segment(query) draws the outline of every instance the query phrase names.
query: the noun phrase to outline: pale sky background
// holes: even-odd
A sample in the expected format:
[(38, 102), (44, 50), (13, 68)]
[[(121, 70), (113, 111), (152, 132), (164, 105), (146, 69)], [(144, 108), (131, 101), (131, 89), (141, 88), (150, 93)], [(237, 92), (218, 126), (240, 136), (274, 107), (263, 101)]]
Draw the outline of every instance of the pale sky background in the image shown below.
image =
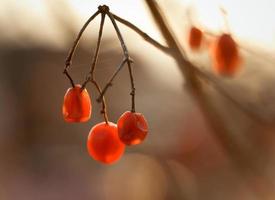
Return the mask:
[[(71, 17), (72, 24), (78, 29), (91, 14), (96, 11), (98, 5), (103, 4), (109, 5), (112, 11), (129, 20), (142, 28), (151, 35), (157, 39), (161, 39), (154, 26), (152, 26), (152, 21), (146, 7), (142, 0), (69, 0), (63, 1), (59, 0), (55, 1), (51, 0), (0, 0), (0, 24), (5, 27), (5, 31), (1, 33), (2, 38), (12, 38), (18, 31), (28, 35), (35, 36), (38, 41), (43, 42), (48, 45), (53, 44), (60, 46), (64, 46), (64, 38), (58, 24), (48, 15), (51, 15), (49, 6), (47, 4), (61, 9), (68, 18)], [(259, 45), (263, 48), (268, 49), (275, 52), (275, 1), (271, 0), (179, 0), (169, 0), (171, 1), (160, 0), (159, 2), (166, 8), (172, 10), (176, 4), (178, 13), (188, 7), (192, 7), (192, 21), (196, 24), (212, 31), (224, 30), (224, 20), (218, 7), (222, 7), (228, 11), (228, 20), (231, 32), (237, 37), (246, 42)], [(65, 1), (73, 13), (67, 13), (67, 10), (62, 10), (62, 6)], [(183, 20), (181, 19), (175, 19), (175, 22)]]

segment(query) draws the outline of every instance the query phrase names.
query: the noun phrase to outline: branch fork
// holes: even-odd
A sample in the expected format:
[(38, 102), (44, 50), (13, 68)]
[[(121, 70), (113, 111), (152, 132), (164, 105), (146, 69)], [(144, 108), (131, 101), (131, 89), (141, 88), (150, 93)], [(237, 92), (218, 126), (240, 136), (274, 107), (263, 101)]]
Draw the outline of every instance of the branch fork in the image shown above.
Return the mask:
[[(159, 21), (159, 23), (164, 25), (160, 27), (162, 31), (167, 37), (166, 39), (169, 46), (164, 45), (155, 40), (136, 26), (130, 22), (112, 13), (107, 5), (100, 5), (97, 10), (85, 23), (78, 34), (68, 54), (63, 72), (69, 80), (73, 88), (75, 84), (69, 73), (68, 68), (72, 65), (72, 61), (73, 57), (82, 35), (91, 21), (101, 14), (101, 20), (97, 44), (90, 71), (82, 85), (83, 90), (88, 82), (93, 83), (96, 87), (99, 93), (99, 97), (97, 98), (97, 102), (102, 102), (106, 111), (106, 104), (104, 96), (108, 89), (108, 88), (112, 86), (114, 79), (126, 63), (128, 68), (130, 78), (131, 88), (131, 93), (130, 91), (132, 106), (130, 111), (135, 112), (135, 90), (133, 74), (131, 65), (133, 62), (129, 55), (129, 52), (117, 24), (119, 22), (134, 31), (138, 34), (146, 41), (163, 52), (174, 57), (177, 61), (186, 67), (182, 68), (184, 74), (187, 78), (189, 83), (193, 86), (195, 90), (200, 87), (200, 83), (198, 83), (198, 78), (202, 78), (219, 90), (221, 94), (230, 100), (245, 113), (250, 116), (255, 117), (251, 112), (249, 112), (244, 108), (236, 101), (222, 88), (207, 73), (202, 71), (194, 65), (187, 60), (184, 50), (179, 47), (177, 42), (169, 31), (166, 25), (164, 21)], [(111, 21), (115, 30), (123, 51), (124, 58), (118, 67), (102, 90), (99, 85), (96, 81), (94, 73), (95, 71), (101, 40), (105, 17), (107, 15)], [(154, 10), (154, 13), (159, 20), (161, 17), (158, 13), (156, 5), (156, 2), (146, 1), (150, 8)], [(175, 52), (175, 47), (177, 51)]]
[[(76, 38), (71, 48), (65, 61), (65, 67), (63, 72), (69, 80), (72, 87), (75, 87), (75, 84), (68, 70), (72, 64), (72, 60), (80, 40), (83, 34), (90, 22), (94, 19), (101, 13), (101, 20), (99, 30), (97, 43), (95, 51), (89, 73), (87, 75), (85, 80), (82, 85), (81, 89), (83, 90), (90, 81), (96, 88), (99, 94), (97, 101), (102, 103), (102, 108), (101, 112), (103, 115), (106, 123), (108, 123), (107, 109), (106, 102), (104, 95), (108, 88), (112, 86), (112, 82), (117, 74), (118, 74), (125, 64), (127, 63), (131, 84), (131, 100), (132, 104), (131, 111), (135, 113), (135, 90), (133, 74), (131, 65), (134, 61), (130, 58), (128, 50), (121, 33), (118, 27), (114, 16), (110, 11), (109, 7), (105, 5), (100, 5), (102, 6), (98, 6), (98, 10), (88, 19), (81, 29)], [(122, 47), (124, 58), (121, 63), (108, 82), (105, 86), (103, 91), (100, 86), (97, 82), (95, 76), (95, 71), (99, 53), (102, 36), (103, 29), (106, 15), (108, 16), (112, 23)]]

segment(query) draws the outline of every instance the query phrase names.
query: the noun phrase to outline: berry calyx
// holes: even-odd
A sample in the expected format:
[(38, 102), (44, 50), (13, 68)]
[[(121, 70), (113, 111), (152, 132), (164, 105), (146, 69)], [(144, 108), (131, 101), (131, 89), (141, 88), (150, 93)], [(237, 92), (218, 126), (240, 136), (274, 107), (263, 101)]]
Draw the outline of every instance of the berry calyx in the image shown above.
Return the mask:
[(215, 71), (219, 74), (227, 76), (233, 76), (239, 70), (240, 62), (241, 61), (237, 44), (231, 36), (230, 34), (223, 33), (220, 37), (219, 36), (213, 46), (212, 53), (213, 64)]
[(91, 115), (92, 110), (91, 101), (88, 91), (84, 88), (83, 90), (80, 85), (75, 85), (75, 87), (72, 87), (68, 89), (64, 97), (64, 99), (62, 109), (63, 116), (65, 121), (70, 122), (84, 122), (89, 120)]
[(118, 160), (122, 155), (123, 154), (125, 149), (125, 145), (121, 142), (118, 136), (117, 125), (111, 122), (106, 123), (105, 121), (94, 126), (91, 130), (88, 136), (87, 147), (89, 155), (96, 160), (101, 162), (105, 164), (111, 164)]
[(200, 49), (202, 43), (203, 35), (202, 31), (198, 28), (193, 26), (190, 30), (189, 35), (188, 41), (189, 45), (189, 47), (193, 50), (199, 50), (199, 47)]
[(140, 143), (144, 140), (147, 135), (148, 131), (148, 125), (146, 120), (144, 116), (140, 113), (126, 111), (119, 119), (117, 123), (118, 129), (118, 134), (120, 139), (124, 144), (129, 145), (135, 145)]

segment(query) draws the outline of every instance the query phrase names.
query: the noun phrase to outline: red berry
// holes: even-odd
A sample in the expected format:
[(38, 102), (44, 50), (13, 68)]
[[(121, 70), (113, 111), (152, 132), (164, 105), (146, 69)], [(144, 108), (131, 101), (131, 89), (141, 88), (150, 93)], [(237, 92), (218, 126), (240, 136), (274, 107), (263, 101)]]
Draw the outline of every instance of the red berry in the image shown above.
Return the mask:
[(222, 34), (221, 36), (217, 38), (216, 42), (214, 44), (212, 54), (213, 64), (215, 69), (218, 74), (229, 76), (233, 76), (239, 69), (240, 64), (240, 60), (239, 51), (236, 43), (233, 39), (230, 34)]
[(62, 109), (64, 120), (68, 122), (84, 122), (90, 119), (92, 107), (91, 106), (91, 102), (89, 94), (86, 89), (81, 89), (81, 85), (75, 85), (75, 87), (71, 88), (68, 89), (64, 97), (64, 100)]
[(138, 113), (127, 111), (119, 118), (117, 125), (118, 123), (118, 134), (120, 139), (124, 144), (129, 145), (133, 145), (141, 143), (145, 138), (148, 132), (148, 125), (145, 118), (144, 117), (141, 113)]
[(94, 126), (91, 130), (88, 137), (87, 145), (88, 151), (91, 157), (92, 157), (96, 160), (106, 164), (110, 164), (116, 161), (121, 157), (124, 152), (125, 146), (120, 140), (118, 136), (118, 133), (116, 124), (109, 122), (107, 123), (103, 122)]
[(188, 40), (190, 48), (193, 50), (198, 50), (201, 46), (202, 41), (203, 37), (203, 34), (201, 30), (195, 27), (192, 27), (190, 30), (189, 36), (189, 40)]

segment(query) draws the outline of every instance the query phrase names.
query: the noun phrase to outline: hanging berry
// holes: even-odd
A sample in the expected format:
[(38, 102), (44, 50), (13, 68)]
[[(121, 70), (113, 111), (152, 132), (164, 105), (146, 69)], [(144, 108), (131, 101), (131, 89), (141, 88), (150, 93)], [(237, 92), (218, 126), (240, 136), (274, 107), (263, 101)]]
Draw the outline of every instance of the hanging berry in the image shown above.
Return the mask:
[(239, 50), (237, 44), (234, 40), (230, 34), (225, 33), (223, 34), (217, 38), (213, 46), (211, 54), (214, 68), (215, 70), (218, 74), (228, 76), (234, 76), (239, 69), (240, 65), (240, 60)]
[[(92, 83), (95, 87), (99, 94), (97, 101), (102, 103), (101, 113), (106, 121), (93, 126), (89, 133), (87, 143), (87, 149), (90, 156), (94, 159), (105, 164), (111, 164), (118, 160), (123, 155), (125, 148), (125, 144), (131, 145), (138, 144), (143, 141), (147, 134), (148, 130), (148, 126), (146, 121), (142, 114), (138, 113), (135, 113), (135, 89), (132, 65), (133, 61), (130, 56), (123, 38), (116, 21), (120, 21), (119, 17), (111, 13), (108, 6), (103, 5), (98, 7), (98, 11), (93, 14), (85, 23), (78, 34), (69, 52), (65, 63), (65, 67), (63, 73), (66, 75), (72, 86), (67, 92), (64, 97), (63, 112), (64, 118), (66, 121), (73, 122), (87, 121), (90, 117), (91, 111), (91, 101), (88, 93), (86, 89), (83, 89), (87, 84)], [(122, 47), (124, 58), (103, 89), (101, 87), (97, 82), (95, 72), (100, 48), (104, 24), (106, 15), (110, 19), (112, 23)], [(89, 73), (87, 74), (84, 83), (81, 85), (75, 85), (73, 79), (69, 73), (69, 69), (72, 63), (73, 58), (81, 37), (90, 22), (99, 14), (101, 15), (101, 19), (95, 52)], [(132, 103), (131, 108), (131, 112), (127, 112), (119, 119), (120, 129), (120, 133), (119, 135), (117, 125), (108, 121), (107, 108), (106, 100), (104, 96), (107, 90), (112, 84), (112, 82), (117, 75), (125, 65), (127, 65), (130, 78), (131, 90), (130, 94)], [(159, 45), (163, 48), (167, 49), (169, 48)]]
[(81, 85), (75, 85), (75, 86), (68, 89), (64, 97), (64, 100), (62, 109), (64, 120), (68, 122), (84, 122), (90, 119), (92, 109), (90, 97), (88, 92), (85, 88), (83, 89), (82, 90)]
[(125, 146), (120, 140), (118, 136), (117, 125), (111, 122), (108, 122), (108, 125), (105, 121), (94, 126), (91, 130), (88, 136), (87, 147), (89, 153), (92, 158), (105, 164), (111, 164), (118, 160), (121, 157), (124, 152)]
[(135, 145), (140, 143), (144, 140), (147, 135), (148, 131), (148, 125), (145, 118), (144, 117), (141, 113), (138, 113), (127, 111), (120, 117), (117, 124), (118, 126), (118, 134), (120, 139), (124, 144), (129, 145)]
[(188, 40), (189, 46), (193, 51), (199, 50), (201, 46), (203, 37), (203, 35), (202, 31), (198, 28), (194, 26), (190, 29), (189, 36)]

